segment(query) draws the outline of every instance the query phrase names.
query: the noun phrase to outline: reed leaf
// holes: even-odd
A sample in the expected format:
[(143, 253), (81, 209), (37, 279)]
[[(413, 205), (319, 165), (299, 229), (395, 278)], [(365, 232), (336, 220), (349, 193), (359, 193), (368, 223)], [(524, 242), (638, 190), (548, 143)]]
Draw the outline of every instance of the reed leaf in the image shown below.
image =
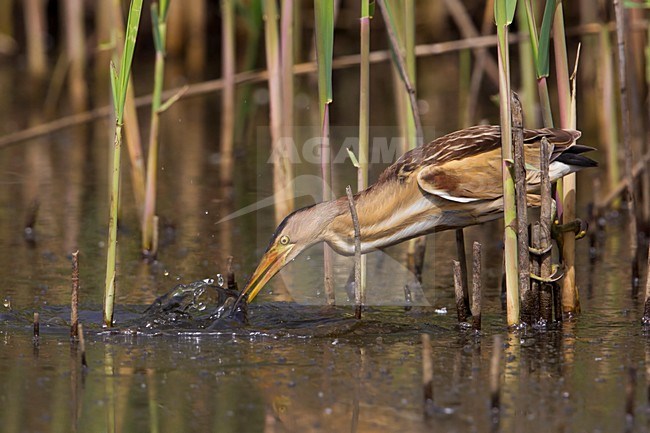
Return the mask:
[(316, 46), (318, 69), (319, 100), (321, 109), (321, 121), (324, 117), (323, 106), (332, 102), (332, 72), (333, 50), (334, 24), (334, 4), (333, 0), (314, 0), (316, 42)]

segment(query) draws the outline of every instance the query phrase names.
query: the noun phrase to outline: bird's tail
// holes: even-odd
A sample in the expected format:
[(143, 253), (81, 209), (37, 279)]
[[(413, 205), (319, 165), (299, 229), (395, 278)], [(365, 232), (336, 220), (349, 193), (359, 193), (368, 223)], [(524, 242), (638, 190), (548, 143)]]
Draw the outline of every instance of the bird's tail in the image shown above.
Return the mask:
[(577, 144), (567, 147), (553, 162), (559, 162), (571, 166), (576, 167), (575, 171), (585, 168), (592, 167), (597, 167), (598, 163), (592, 159), (582, 154), (584, 153), (596, 150), (597, 149), (591, 147)]

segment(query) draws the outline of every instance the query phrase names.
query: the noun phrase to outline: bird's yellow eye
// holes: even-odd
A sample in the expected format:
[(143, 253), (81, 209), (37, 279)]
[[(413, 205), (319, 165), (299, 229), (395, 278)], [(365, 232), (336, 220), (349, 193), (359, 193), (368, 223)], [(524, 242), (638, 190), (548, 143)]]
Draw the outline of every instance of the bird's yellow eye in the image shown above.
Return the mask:
[(283, 235), (280, 239), (279, 241), (281, 245), (288, 245), (290, 241), (289, 237), (285, 235)]

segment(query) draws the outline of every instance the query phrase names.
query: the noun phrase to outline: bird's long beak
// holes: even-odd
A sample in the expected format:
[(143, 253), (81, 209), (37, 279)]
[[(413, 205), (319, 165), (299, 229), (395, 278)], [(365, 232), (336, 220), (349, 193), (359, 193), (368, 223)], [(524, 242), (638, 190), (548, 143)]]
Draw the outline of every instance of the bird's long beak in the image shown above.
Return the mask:
[(235, 305), (236, 305), (245, 297), (247, 297), (247, 301), (251, 302), (268, 281), (287, 263), (287, 257), (295, 245), (273, 245), (264, 255), (255, 271), (249, 280), (245, 288), (240, 295)]

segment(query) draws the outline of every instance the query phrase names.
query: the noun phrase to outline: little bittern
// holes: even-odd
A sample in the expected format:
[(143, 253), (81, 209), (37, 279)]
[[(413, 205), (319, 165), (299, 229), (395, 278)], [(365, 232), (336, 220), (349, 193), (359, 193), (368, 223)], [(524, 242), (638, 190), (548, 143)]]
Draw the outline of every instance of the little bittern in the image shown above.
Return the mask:
[[(444, 230), (461, 228), (499, 218), (503, 210), (500, 126), (475, 126), (446, 135), (406, 153), (382, 173), (376, 183), (354, 196), (360, 227), (361, 252), (365, 253), (399, 243), (415, 237)], [(346, 196), (303, 208), (288, 215), (277, 228), (264, 255), (241, 295), (251, 301), (269, 280), (283, 267), (309, 246), (324, 241), (340, 254), (354, 255), (354, 230)], [(546, 129), (524, 130), (524, 143), (527, 174), (528, 202), (529, 206), (540, 206), (539, 190), (541, 177), (539, 169), (541, 140), (545, 137), (552, 146), (550, 162), (550, 177), (553, 181), (583, 168), (597, 166), (596, 162), (581, 154), (594, 149), (575, 143), (581, 134), (578, 130)]]

